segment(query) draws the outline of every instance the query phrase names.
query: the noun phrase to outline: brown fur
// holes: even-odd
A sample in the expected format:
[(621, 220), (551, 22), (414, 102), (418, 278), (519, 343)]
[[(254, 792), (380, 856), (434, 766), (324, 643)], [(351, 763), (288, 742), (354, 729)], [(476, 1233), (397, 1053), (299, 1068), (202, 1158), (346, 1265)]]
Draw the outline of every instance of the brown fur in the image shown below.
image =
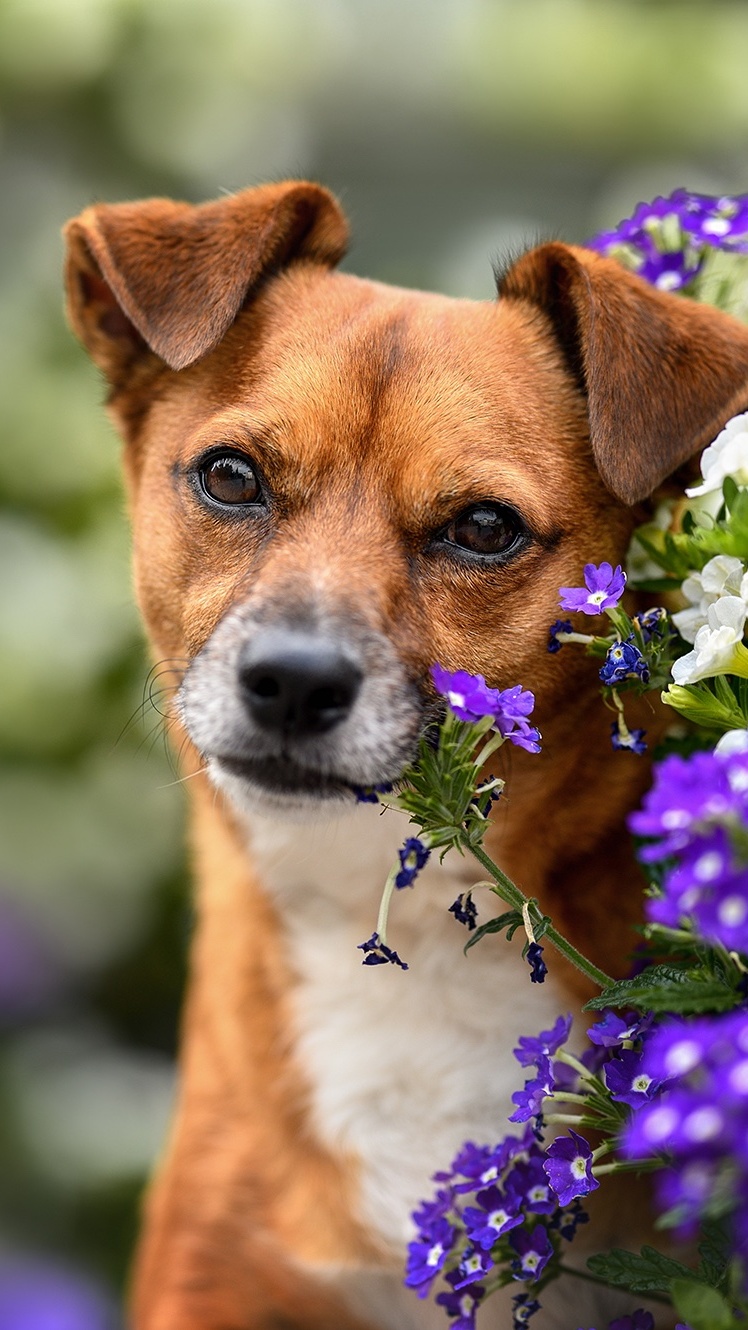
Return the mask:
[[(125, 438), (138, 596), (158, 658), (191, 660), (234, 604), (299, 608), (322, 594), (331, 613), (350, 616), (391, 641), (411, 680), (424, 690), (431, 661), (481, 672), (501, 686), (520, 681), (535, 692), (545, 756), (517, 762), (488, 840), (488, 849), (600, 965), (622, 971), (640, 901), (639, 877), (623, 833), (623, 819), (648, 783), (647, 762), (612, 752), (593, 670), (581, 651), (548, 657), (546, 640), (560, 585), (578, 584), (584, 561), (622, 560), (643, 499), (748, 402), (748, 332), (722, 314), (653, 291), (610, 261), (557, 243), (530, 252), (508, 272), (498, 304), (477, 304), (389, 288), (331, 270), (345, 246), (346, 226), (332, 197), (315, 185), (296, 182), (251, 191), (196, 209), (162, 200), (91, 208), (68, 225), (70, 322), (110, 381), (112, 413)], [(293, 1267), (295, 1258), (374, 1266), (385, 1257), (356, 1221), (356, 1160), (332, 1157), (311, 1135), (304, 1115), (308, 1089), (294, 1059), (285, 1002), (294, 982), (274, 911), (253, 875), (223, 801), (199, 774), (192, 781), (199, 921), (185, 1021), (180, 1099), (171, 1146), (150, 1195), (135, 1284), (135, 1330), (353, 1330), (353, 1321)], [(430, 537), (467, 504), (489, 498), (516, 504), (537, 536), (522, 556), (500, 569), (475, 570), (438, 557)], [(273, 513), (249, 523), (220, 520), (196, 500), (185, 474), (202, 450), (218, 442), (243, 450), (261, 469), (274, 495)], [(664, 719), (645, 702), (648, 730), (656, 734)], [(199, 756), (188, 751), (187, 770), (198, 770)]]

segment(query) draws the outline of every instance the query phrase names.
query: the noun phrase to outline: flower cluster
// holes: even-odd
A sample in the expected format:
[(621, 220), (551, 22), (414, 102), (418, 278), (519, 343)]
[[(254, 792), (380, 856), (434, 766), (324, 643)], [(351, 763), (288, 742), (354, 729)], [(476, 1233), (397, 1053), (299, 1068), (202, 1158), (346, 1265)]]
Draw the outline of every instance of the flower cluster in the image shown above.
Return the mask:
[(695, 753), (687, 759), (673, 753), (656, 768), (653, 786), (644, 798), (642, 808), (630, 815), (629, 826), (637, 835), (651, 839), (639, 852), (643, 862), (667, 861), (659, 893), (646, 899), (648, 919), (672, 929), (691, 928), (708, 942), (748, 955), (748, 751), (725, 749), (721, 751)]
[(671, 1166), (656, 1176), (660, 1204), (677, 1227), (692, 1228), (711, 1213), (719, 1215), (732, 1210), (733, 1246), (737, 1252), (748, 1252), (748, 1012), (744, 1009), (722, 1015), (690, 1020), (667, 1019), (649, 1036), (643, 1058), (643, 1071), (663, 1089), (632, 1118), (622, 1140), (622, 1151), (633, 1160), (665, 1157)]
[(431, 674), (437, 692), (446, 698), (453, 713), (462, 721), (475, 723), (491, 716), (493, 729), (514, 744), (534, 753), (540, 752), (540, 736), (538, 729), (529, 725), (528, 718), (534, 709), (534, 695), (518, 685), (502, 690), (489, 687), (481, 674), (474, 675), (462, 670), (450, 672), (437, 663), (432, 667)]
[(748, 253), (748, 195), (716, 198), (680, 189), (667, 198), (658, 197), (652, 202), (639, 204), (632, 217), (623, 221), (613, 230), (601, 233), (588, 242), (588, 247), (617, 259), (660, 290), (675, 291), (690, 285), (700, 272), (710, 250), (717, 248), (738, 253)]
[(634, 685), (643, 688), (661, 686), (669, 675), (673, 635), (667, 611), (659, 606), (630, 618), (619, 605), (626, 585), (626, 575), (619, 564), (615, 568), (605, 561), (598, 565), (591, 563), (584, 566), (584, 587), (560, 587), (560, 605), (562, 609), (596, 616), (605, 613), (611, 621), (613, 632), (606, 635), (590, 635), (574, 631), (570, 620), (556, 620), (549, 629), (548, 652), (556, 653), (568, 642), (582, 643), (593, 654), (605, 657), (598, 675), (619, 715), (610, 727), (613, 748), (641, 754), (646, 751), (645, 732), (642, 728), (628, 729), (619, 695), (620, 687)]

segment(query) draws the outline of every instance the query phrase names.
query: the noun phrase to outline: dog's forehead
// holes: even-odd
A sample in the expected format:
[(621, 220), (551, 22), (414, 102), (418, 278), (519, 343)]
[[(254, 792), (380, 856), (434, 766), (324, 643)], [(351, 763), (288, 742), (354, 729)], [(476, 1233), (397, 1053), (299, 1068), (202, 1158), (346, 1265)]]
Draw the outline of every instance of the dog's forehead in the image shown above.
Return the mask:
[(510, 494), (535, 477), (543, 485), (548, 473), (547, 451), (556, 439), (554, 465), (578, 480), (580, 455), (587, 453), (584, 408), (548, 331), (529, 311), (513, 303), (468, 301), (396, 288), (309, 266), (280, 276), (241, 316), (216, 352), (189, 374), (202, 407), (199, 434), (202, 443), (230, 428), (265, 443), (304, 496), (319, 477), (376, 481), (415, 508), (425, 494), (503, 489)]

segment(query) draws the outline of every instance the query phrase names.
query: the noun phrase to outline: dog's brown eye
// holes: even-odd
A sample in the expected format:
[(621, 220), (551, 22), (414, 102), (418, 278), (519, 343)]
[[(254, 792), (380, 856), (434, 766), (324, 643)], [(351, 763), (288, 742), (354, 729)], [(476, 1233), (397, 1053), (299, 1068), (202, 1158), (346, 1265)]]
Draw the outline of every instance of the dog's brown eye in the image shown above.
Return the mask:
[(227, 505), (243, 505), (257, 503), (261, 494), (258, 479), (250, 463), (235, 454), (226, 453), (214, 456), (203, 463), (200, 469), (200, 481), (205, 492), (216, 502)]
[(444, 537), (448, 542), (474, 554), (488, 556), (506, 554), (527, 535), (525, 526), (518, 513), (506, 505), (486, 503), (475, 505), (463, 511), (445, 530)]

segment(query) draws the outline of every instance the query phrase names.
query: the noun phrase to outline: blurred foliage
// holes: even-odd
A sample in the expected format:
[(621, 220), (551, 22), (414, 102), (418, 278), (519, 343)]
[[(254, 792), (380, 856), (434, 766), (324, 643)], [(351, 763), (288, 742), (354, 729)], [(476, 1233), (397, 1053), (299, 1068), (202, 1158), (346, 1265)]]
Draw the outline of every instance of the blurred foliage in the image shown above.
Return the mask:
[(119, 480), (119, 448), (102, 410), (103, 386), (64, 326), (60, 290), (60, 225), (92, 200), (164, 192), (193, 200), (285, 174), (320, 178), (339, 192), (355, 226), (351, 266), (367, 275), (479, 297), (492, 296), (491, 258), (549, 233), (577, 241), (628, 214), (638, 199), (682, 185), (717, 192), (746, 190), (748, 10), (736, 0), (251, 0), (0, 0), (0, 590), (0, 1167), (4, 1180), (1, 1199), (0, 1330), (33, 1330), (34, 1316), (17, 1311), (46, 1260), (55, 1306), (72, 1308), (61, 1330), (109, 1330), (124, 1275), (142, 1180), (162, 1140), (169, 1109), (176, 1026), (190, 916), (182, 862), (182, 795), (164, 745), (164, 719), (148, 702), (148, 660), (131, 600), (126, 522)]

